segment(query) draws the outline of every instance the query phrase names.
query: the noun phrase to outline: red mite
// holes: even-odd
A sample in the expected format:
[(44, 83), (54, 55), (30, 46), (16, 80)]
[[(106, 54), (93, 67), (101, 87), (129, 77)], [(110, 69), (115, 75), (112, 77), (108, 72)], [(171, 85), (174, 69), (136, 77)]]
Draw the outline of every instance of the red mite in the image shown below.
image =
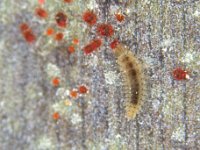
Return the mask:
[(30, 30), (28, 30), (24, 32), (23, 35), (26, 41), (30, 43), (33, 43), (36, 39), (36, 38), (32, 31)]
[(29, 43), (33, 43), (36, 39), (35, 34), (34, 36), (32, 29), (27, 25), (29, 24), (23, 23), (20, 25), (20, 29), (22, 33), (25, 40)]
[(179, 80), (183, 80), (187, 79), (187, 73), (188, 75), (187, 71), (183, 70), (180, 68), (176, 68), (173, 72), (172, 74), (174, 79)]
[(66, 27), (67, 23), (67, 17), (64, 13), (60, 12), (58, 12), (55, 17), (56, 22), (59, 27)]
[(73, 2), (73, 0), (64, 0), (65, 3), (69, 3)]
[(111, 49), (115, 49), (119, 43), (120, 42), (116, 39), (114, 40), (110, 43), (110, 45)]
[(93, 25), (97, 22), (97, 17), (95, 13), (93, 11), (89, 10), (83, 13), (83, 18), (82, 16), (83, 19), (87, 24), (92, 26)]
[(92, 41), (87, 45), (83, 48), (83, 50), (85, 54), (89, 54), (98, 49), (102, 44), (102, 43), (101, 39), (95, 39)]
[(80, 86), (79, 87), (79, 93), (83, 94), (87, 93), (88, 90), (86, 86), (82, 85)]
[(23, 32), (29, 29), (29, 28), (28, 24), (24, 23), (23, 22), (20, 26), (21, 33), (22, 32)]
[(60, 32), (55, 35), (55, 40), (60, 41), (62, 40), (64, 36), (63, 33)]
[(38, 0), (38, 2), (41, 6), (42, 5), (45, 3), (45, 0)]
[(35, 13), (38, 17), (43, 18), (47, 18), (48, 16), (48, 14), (45, 9), (41, 8), (36, 8), (35, 11)]
[(114, 30), (112, 26), (113, 25), (102, 23), (104, 24), (99, 24), (97, 27), (97, 31), (99, 35), (104, 36), (110, 37), (111, 36), (114, 34)]

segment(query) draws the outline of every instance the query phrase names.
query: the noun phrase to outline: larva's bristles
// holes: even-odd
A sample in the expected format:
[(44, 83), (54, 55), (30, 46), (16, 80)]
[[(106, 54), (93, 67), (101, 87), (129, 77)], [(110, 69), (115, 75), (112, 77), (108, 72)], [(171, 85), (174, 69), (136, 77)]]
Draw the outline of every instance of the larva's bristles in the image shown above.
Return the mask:
[(119, 45), (114, 49), (114, 53), (116, 57), (118, 57), (122, 54), (126, 53), (127, 49), (125, 49), (121, 44), (117, 44)]
[(114, 50), (116, 58), (117, 58), (117, 62), (122, 73), (123, 81), (124, 82), (123, 84), (125, 96), (127, 99), (125, 106), (126, 106), (125, 111), (126, 109), (126, 117), (129, 119), (134, 119), (137, 114), (138, 113), (143, 102), (144, 92), (145, 92), (144, 76), (142, 71), (142, 67), (139, 61), (131, 52), (126, 49), (123, 45), (119, 44)]

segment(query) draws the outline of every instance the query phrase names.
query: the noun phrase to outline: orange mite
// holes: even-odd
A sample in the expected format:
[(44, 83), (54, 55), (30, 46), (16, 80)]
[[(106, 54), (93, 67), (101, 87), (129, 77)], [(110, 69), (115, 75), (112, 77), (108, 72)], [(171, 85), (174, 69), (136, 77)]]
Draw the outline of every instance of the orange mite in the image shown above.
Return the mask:
[(58, 120), (60, 117), (59, 113), (58, 112), (54, 112), (52, 116), (52, 117), (54, 120)]
[(54, 29), (49, 27), (48, 29), (47, 27), (46, 34), (46, 35), (50, 36), (54, 34)]
[(70, 96), (73, 98), (77, 98), (78, 94), (76, 90), (71, 90), (70, 92)]
[(55, 88), (56, 87), (60, 85), (60, 79), (58, 77), (54, 77), (52, 80), (52, 84)]
[(79, 87), (79, 93), (83, 94), (87, 93), (88, 90), (86, 86), (82, 85), (80, 86)]
[(72, 42), (74, 43), (72, 44), (78, 44), (79, 42), (80, 41), (76, 38), (74, 38)]
[(68, 48), (68, 52), (70, 53), (74, 53), (75, 51), (75, 49), (73, 45), (70, 45)]
[(46, 10), (42, 8), (36, 8), (35, 10), (35, 14), (39, 17), (44, 19), (48, 17), (48, 14)]
[(112, 26), (112, 25), (104, 23), (100, 24), (97, 26), (97, 31), (99, 35), (109, 37), (113, 35), (114, 34), (114, 30)]
[(62, 40), (64, 36), (63, 33), (60, 32), (55, 35), (55, 40), (60, 41)]
[(115, 19), (116, 17), (117, 21), (121, 22), (124, 21), (125, 18), (123, 14), (118, 13), (116, 14), (115, 15)]
[(83, 17), (82, 17), (85, 22), (89, 25), (91, 26), (95, 24), (97, 21), (97, 17), (95, 13), (93, 11), (89, 10), (83, 13)]

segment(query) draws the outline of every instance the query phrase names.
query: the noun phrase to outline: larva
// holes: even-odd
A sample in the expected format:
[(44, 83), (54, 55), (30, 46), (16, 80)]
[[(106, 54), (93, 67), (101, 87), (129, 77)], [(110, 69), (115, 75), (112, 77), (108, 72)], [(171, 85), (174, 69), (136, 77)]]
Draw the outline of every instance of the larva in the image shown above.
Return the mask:
[(116, 48), (114, 49), (114, 53), (116, 57), (117, 61), (118, 64), (123, 77), (125, 86), (127, 91), (125, 91), (127, 99), (125, 103), (125, 105), (126, 117), (129, 119), (134, 119), (136, 115), (139, 111), (143, 101), (142, 101), (144, 93), (145, 88), (144, 77), (142, 69), (142, 66), (138, 59), (134, 56), (132, 52), (125, 48), (126, 47), (121, 44), (118, 44)]

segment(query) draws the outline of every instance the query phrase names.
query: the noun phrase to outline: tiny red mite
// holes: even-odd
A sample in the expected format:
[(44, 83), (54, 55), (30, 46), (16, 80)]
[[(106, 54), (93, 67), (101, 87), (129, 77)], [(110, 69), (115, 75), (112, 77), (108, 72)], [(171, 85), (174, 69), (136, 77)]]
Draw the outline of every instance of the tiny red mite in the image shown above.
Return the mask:
[(111, 36), (114, 34), (114, 30), (112, 26), (113, 25), (102, 23), (104, 24), (99, 24), (97, 27), (97, 31), (99, 35), (104, 36), (110, 37)]
[(64, 13), (60, 12), (58, 12), (55, 17), (56, 22), (59, 27), (66, 27), (67, 23), (67, 17)]
[(102, 44), (102, 43), (101, 39), (95, 39), (93, 40), (83, 48), (83, 50), (85, 54), (89, 54), (98, 49)]
[(36, 8), (35, 10), (35, 14), (39, 17), (44, 19), (48, 17), (48, 14), (46, 10), (42, 8)]
[(187, 71), (184, 70), (180, 68), (176, 68), (175, 71), (174, 69), (172, 74), (174, 79), (179, 80), (183, 80), (187, 79)]
[(83, 17), (82, 17), (85, 22), (89, 25), (91, 26), (95, 24), (96, 24), (97, 20), (97, 16), (96, 15), (93, 11), (89, 10), (83, 13)]
[(116, 39), (114, 40), (110, 43), (110, 45), (111, 49), (115, 49), (119, 43), (120, 42)]

